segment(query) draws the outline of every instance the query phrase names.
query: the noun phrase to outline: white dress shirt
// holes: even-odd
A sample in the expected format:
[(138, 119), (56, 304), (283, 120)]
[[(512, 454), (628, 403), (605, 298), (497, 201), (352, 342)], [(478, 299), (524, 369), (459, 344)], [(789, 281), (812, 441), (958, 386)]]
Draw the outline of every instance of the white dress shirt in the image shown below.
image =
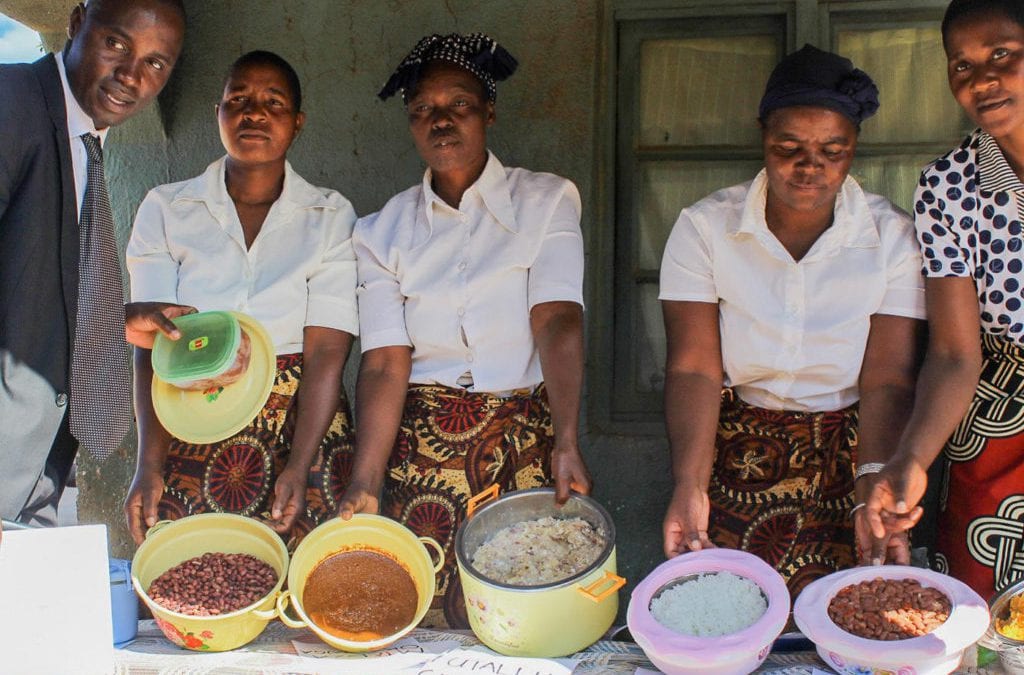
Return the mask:
[(472, 377), (471, 391), (496, 393), (535, 386), (544, 380), (530, 326), (530, 309), (540, 303), (568, 300), (582, 305), (583, 249), (580, 227), (581, 201), (574, 183), (555, 175), (505, 167), (491, 154), (480, 178), (465, 193), (457, 210), (448, 205), (432, 191), (429, 168), (420, 184), (393, 197), (380, 212), (358, 220), (353, 237), (358, 262), (361, 347), (364, 352), (386, 346), (413, 346), (410, 382), (455, 386), (467, 371)]
[(844, 408), (859, 400), (858, 382), (873, 314), (882, 314), (924, 319), (925, 309), (921, 261), (911, 219), (881, 196), (866, 193), (848, 176), (836, 199), (834, 221), (800, 261), (795, 261), (768, 228), (765, 219), (767, 182), (764, 170), (751, 182), (721, 190), (682, 211), (669, 238), (662, 262), (660, 300), (718, 303), (725, 384), (733, 387), (746, 403), (769, 409), (797, 411), (824, 411)]
[(102, 130), (96, 129), (93, 121), (81, 107), (70, 88), (62, 54), (58, 51), (54, 56), (60, 76), (65, 100), (66, 116), (76, 194), (76, 205), (78, 214), (80, 214), (86, 188), (87, 178), (87, 152), (84, 142), (81, 138), (82, 134), (89, 133), (98, 137), (102, 148), (109, 127)]
[(286, 163), (283, 192), (272, 206), (251, 248), (246, 249), (242, 226), (225, 184), (225, 158), (213, 162), (203, 174), (186, 181), (160, 186), (150, 191), (139, 207), (126, 254), (133, 301), (161, 301), (195, 306), (200, 310), (234, 310), (253, 316), (265, 327), (273, 340), (277, 354), (302, 352), (304, 326), (321, 326), (358, 334), (358, 320), (355, 297), (356, 266), (350, 238), (356, 212), (339, 192), (310, 185)]

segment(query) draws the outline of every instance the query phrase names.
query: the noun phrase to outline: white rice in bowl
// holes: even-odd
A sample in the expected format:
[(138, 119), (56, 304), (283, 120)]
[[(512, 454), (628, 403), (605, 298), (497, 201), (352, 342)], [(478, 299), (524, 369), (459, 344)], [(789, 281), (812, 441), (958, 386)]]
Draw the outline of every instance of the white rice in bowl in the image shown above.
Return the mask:
[(701, 637), (714, 637), (734, 633), (753, 625), (767, 610), (767, 602), (758, 585), (743, 577), (725, 571), (700, 575), (695, 578), (667, 588), (653, 598), (649, 609), (657, 621), (673, 631), (687, 635)]
[(586, 569), (596, 561), (605, 546), (604, 537), (586, 520), (579, 518), (565, 518), (544, 517), (513, 524), (498, 531), (478, 548), (472, 559), (472, 566), (486, 577), (509, 585), (520, 586), (534, 586), (557, 582), (574, 576)]

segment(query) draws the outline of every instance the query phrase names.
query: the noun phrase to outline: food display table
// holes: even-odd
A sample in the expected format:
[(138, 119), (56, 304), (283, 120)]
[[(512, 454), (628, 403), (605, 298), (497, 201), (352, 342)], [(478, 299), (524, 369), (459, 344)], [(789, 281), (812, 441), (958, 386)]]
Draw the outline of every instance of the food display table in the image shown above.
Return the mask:
[[(140, 621), (138, 637), (132, 642), (115, 651), (115, 675), (175, 675), (330, 674), (334, 673), (358, 675), (399, 672), (402, 666), (385, 656), (346, 654), (331, 649), (309, 631), (292, 629), (273, 621), (256, 640), (234, 651), (219, 653), (200, 653), (180, 648), (167, 641), (153, 620)], [(574, 656), (578, 660), (573, 674), (612, 674), (657, 673), (640, 648), (631, 642), (602, 640)], [(468, 632), (445, 632), (417, 629), (395, 651), (408, 652), (480, 647), (480, 643)], [(815, 672), (832, 673), (813, 651), (797, 651), (786, 653), (772, 653), (757, 673), (770, 673), (774, 675), (811, 675)], [(981, 675), (994, 675), (1003, 671), (997, 669), (963, 669), (957, 673), (977, 673)]]

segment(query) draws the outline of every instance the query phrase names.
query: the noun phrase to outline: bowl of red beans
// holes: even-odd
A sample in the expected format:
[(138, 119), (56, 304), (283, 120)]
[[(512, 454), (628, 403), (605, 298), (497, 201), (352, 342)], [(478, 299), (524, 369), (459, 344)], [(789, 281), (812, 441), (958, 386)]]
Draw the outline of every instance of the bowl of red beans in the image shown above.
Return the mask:
[(270, 527), (254, 519), (232, 514), (209, 513), (159, 523), (150, 529), (132, 561), (132, 584), (167, 638), (181, 647), (197, 651), (224, 651), (237, 648), (256, 638), (277, 615), (275, 605), (285, 579), (289, 558), (284, 542)]
[(887, 672), (897, 675), (946, 675), (957, 668), (967, 647), (975, 643), (985, 632), (989, 624), (988, 604), (969, 587), (954, 578), (926, 569), (896, 565), (855, 568), (834, 573), (809, 584), (794, 602), (793, 618), (801, 632), (815, 644), (818, 655), (840, 675)]

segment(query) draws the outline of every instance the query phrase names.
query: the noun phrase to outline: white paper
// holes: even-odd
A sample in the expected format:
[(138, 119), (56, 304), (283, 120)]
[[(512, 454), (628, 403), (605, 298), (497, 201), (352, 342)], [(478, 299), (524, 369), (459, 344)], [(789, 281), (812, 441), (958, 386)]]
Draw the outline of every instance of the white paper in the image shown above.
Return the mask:
[(108, 675), (113, 669), (112, 626), (106, 529), (102, 524), (86, 526), (5, 531), (0, 544), (0, 583), (3, 589), (0, 616), (0, 657), (5, 675), (101, 675)]
[(571, 675), (576, 661), (500, 656), (486, 649), (457, 649), (436, 656), (418, 668), (406, 671), (421, 675)]
[[(407, 654), (434, 655), (458, 648), (462, 645), (457, 640), (448, 640), (422, 643), (410, 636), (397, 641), (384, 649), (369, 652), (351, 653), (340, 651), (321, 641), (309, 642), (298, 640), (291, 640), (292, 644), (299, 656), (322, 658), (346, 658), (350, 659), (383, 658)], [(426, 656), (420, 660), (426, 661)]]
[(634, 671), (634, 675), (661, 675), (661, 671), (657, 670), (651, 670), (643, 667), (639, 667)]

